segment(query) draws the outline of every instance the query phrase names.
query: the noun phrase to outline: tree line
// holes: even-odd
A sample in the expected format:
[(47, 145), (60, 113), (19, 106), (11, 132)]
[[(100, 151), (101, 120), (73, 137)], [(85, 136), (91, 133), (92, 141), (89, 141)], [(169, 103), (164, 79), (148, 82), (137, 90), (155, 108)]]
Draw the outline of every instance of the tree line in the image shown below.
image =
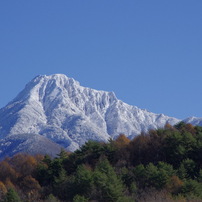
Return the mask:
[(168, 201), (202, 201), (202, 127), (190, 125), (182, 122), (174, 126), (167, 124), (162, 129), (152, 130), (141, 134), (130, 140), (123, 134), (119, 135), (115, 140), (110, 139), (108, 143), (92, 141), (87, 142), (79, 149), (72, 153), (62, 150), (54, 160), (47, 155), (44, 156), (40, 155), (32, 156), (24, 154), (19, 154), (13, 157), (7, 158), (0, 162), (0, 201), (33, 201), (56, 202), (70, 201), (77, 202), (93, 201), (104, 202), (130, 202), (135, 201), (139, 202), (148, 201)]

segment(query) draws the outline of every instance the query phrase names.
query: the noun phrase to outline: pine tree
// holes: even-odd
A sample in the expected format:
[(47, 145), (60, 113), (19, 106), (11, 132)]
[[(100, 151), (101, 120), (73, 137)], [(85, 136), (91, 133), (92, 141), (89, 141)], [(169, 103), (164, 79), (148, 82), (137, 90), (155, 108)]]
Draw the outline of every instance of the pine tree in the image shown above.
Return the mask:
[(124, 191), (122, 182), (121, 181), (117, 176), (113, 168), (107, 159), (104, 159), (100, 161), (97, 166), (94, 173), (94, 179), (96, 187), (99, 193), (100, 191), (101, 193), (101, 200), (106, 201), (115, 201), (113, 202), (120, 200), (123, 196), (123, 191)]
[(13, 189), (9, 189), (5, 197), (4, 202), (21, 202), (21, 200), (17, 192)]

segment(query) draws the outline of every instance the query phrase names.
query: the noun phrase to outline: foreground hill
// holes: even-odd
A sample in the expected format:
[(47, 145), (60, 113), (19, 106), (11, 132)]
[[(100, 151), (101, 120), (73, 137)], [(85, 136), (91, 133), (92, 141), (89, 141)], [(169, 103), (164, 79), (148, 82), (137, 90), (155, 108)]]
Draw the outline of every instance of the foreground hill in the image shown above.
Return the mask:
[(0, 162), (0, 201), (13, 201), (17, 202), (24, 201), (34, 202), (38, 201), (45, 202), (65, 202), (132, 202), (202, 202), (202, 196), (202, 127), (186, 124), (181, 122), (173, 127), (167, 123), (164, 129), (152, 130), (145, 134), (138, 135), (132, 141), (123, 135), (120, 135), (117, 139), (104, 143), (93, 141), (88, 141), (78, 150), (72, 153), (68, 153), (63, 150), (58, 154), (57, 158), (52, 159), (48, 156), (43, 156), (39, 155), (33, 156), (19, 154)]

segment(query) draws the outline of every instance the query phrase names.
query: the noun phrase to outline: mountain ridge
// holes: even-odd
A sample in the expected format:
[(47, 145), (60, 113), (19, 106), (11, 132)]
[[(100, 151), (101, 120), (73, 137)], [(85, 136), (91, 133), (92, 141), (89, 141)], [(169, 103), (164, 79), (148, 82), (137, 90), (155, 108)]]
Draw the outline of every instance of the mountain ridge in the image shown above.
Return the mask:
[(107, 141), (110, 138), (114, 138), (121, 133), (123, 133), (130, 138), (148, 130), (163, 127), (166, 123), (175, 124), (181, 120), (161, 114), (155, 114), (146, 110), (139, 109), (138, 107), (127, 104), (117, 98), (114, 92), (100, 91), (81, 86), (79, 82), (62, 74), (54, 74), (49, 76), (45, 75), (40, 75), (31, 80), (19, 94), (10, 102), (0, 110), (0, 139), (6, 138), (8, 135), (21, 134), (39, 134), (60, 145), (68, 150), (73, 151), (89, 140)]

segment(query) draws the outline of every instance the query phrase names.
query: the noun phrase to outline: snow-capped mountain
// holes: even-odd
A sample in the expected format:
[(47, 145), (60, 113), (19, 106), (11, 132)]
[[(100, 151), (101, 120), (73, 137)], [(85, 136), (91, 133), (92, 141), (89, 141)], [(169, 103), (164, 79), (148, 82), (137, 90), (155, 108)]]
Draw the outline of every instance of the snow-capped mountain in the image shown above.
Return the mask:
[(193, 125), (197, 125), (202, 126), (202, 118), (194, 117), (190, 117), (185, 119), (184, 118), (183, 122), (192, 124)]
[(131, 106), (117, 99), (113, 92), (100, 91), (80, 86), (79, 82), (62, 74), (54, 74), (56, 75), (44, 76), (38, 76), (28, 83), (23, 91), (12, 101), (6, 106), (0, 110), (0, 139), (3, 139), (11, 135), (22, 134), (37, 134), (43, 136), (56, 143), (62, 146), (68, 150), (73, 151), (90, 139), (93, 140), (106, 141), (110, 138), (113, 138), (122, 133), (131, 138), (149, 129), (163, 127), (166, 123), (175, 124), (180, 121), (180, 120), (166, 116), (162, 114), (155, 114), (139, 108), (135, 106)]

